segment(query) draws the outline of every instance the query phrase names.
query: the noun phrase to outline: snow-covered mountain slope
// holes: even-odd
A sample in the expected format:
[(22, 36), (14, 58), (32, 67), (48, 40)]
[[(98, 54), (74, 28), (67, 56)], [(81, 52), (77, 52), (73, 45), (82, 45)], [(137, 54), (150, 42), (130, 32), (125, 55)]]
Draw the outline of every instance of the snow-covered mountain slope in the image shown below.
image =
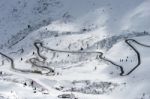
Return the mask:
[(58, 0), (0, 0), (0, 83), (1, 81), (0, 90), (0, 99), (79, 99), (150, 99), (149, 76), (149, 52), (150, 46), (149, 42), (150, 24), (149, 20), (150, 14), (150, 1), (148, 0), (114, 0)]

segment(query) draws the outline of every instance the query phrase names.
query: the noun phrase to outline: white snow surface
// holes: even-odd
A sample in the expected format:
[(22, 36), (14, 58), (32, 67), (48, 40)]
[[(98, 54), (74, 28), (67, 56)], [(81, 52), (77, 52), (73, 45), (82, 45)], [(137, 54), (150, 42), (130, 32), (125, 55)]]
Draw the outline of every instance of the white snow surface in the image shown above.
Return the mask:
[[(0, 0), (0, 99), (150, 99), (150, 75), (149, 77), (150, 69), (149, 65), (150, 53), (149, 54), (150, 47), (150, 35), (149, 37), (150, 29), (150, 0)], [(134, 68), (139, 63), (138, 67), (133, 72), (128, 75), (122, 76), (120, 68), (117, 65), (121, 66), (125, 75)], [(68, 98), (63, 98), (63, 96), (68, 96)], [(137, 57), (139, 52), (140, 59)]]

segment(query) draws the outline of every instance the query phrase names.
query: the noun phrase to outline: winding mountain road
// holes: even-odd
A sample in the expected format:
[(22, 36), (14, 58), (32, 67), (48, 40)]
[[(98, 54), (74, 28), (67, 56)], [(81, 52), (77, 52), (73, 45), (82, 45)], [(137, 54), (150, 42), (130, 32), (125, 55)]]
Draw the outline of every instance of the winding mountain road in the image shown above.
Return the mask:
[[(143, 44), (133, 39), (126, 39), (125, 42), (128, 46), (132, 48), (136, 54), (137, 55), (138, 63), (129, 71), (125, 74), (124, 71), (123, 66), (119, 65), (111, 60), (104, 57), (103, 58), (103, 54), (102, 52), (90, 51), (92, 52), (76, 51), (68, 51), (58, 50), (47, 47), (44, 46), (42, 42), (34, 42), (34, 46), (36, 47), (38, 56), (44, 60), (42, 61), (38, 60), (40, 59), (33, 58), (29, 59), (30, 63), (35, 66), (42, 69), (43, 68), (47, 69), (48, 70), (50, 71), (47, 73), (53, 73), (55, 72), (52, 68), (44, 66), (43, 66), (36, 64), (36, 62), (34, 61), (42, 62), (46, 61), (46, 57), (42, 55), (41, 55), (40, 51), (40, 47), (46, 48), (48, 50), (55, 52), (70, 53), (97, 53), (99, 55), (99, 59), (101, 59), (112, 64), (113, 65), (117, 67), (119, 67), (120, 71), (120, 76), (126, 76), (131, 74), (135, 69), (139, 67), (141, 63), (141, 59), (140, 54), (133, 45), (133, 43), (135, 43), (141, 46), (146, 47), (150, 47), (150, 45)], [(16, 71), (23, 72), (31, 73), (35, 73), (34, 71), (28, 70), (23, 70), (15, 68), (14, 60), (10, 57), (0, 52), (0, 56), (1, 55), (7, 59), (11, 62), (11, 69)], [(40, 74), (42, 74), (41, 72)]]
[(143, 44), (133, 39), (126, 39), (125, 42), (128, 46), (132, 48), (132, 50), (136, 53), (138, 61), (138, 63), (129, 71), (125, 74), (124, 71), (123, 66), (119, 65), (111, 60), (104, 57), (103, 58), (103, 53), (102, 52), (98, 52), (94, 51), (90, 52), (76, 51), (68, 51), (58, 50), (50, 48), (43, 46), (43, 43), (41, 42), (35, 42), (34, 45), (37, 49), (37, 52), (42, 59), (45, 60), (46, 60), (46, 57), (42, 56), (39, 51), (39, 47), (42, 47), (47, 49), (48, 50), (54, 51), (55, 52), (70, 53), (95, 53), (100, 54), (99, 57), (99, 59), (101, 59), (114, 65), (115, 66), (120, 68), (120, 76), (125, 76), (130, 75), (139, 65), (140, 67), (141, 61), (140, 53), (136, 49), (131, 43), (131, 42), (135, 43), (144, 47), (150, 47), (150, 45)]

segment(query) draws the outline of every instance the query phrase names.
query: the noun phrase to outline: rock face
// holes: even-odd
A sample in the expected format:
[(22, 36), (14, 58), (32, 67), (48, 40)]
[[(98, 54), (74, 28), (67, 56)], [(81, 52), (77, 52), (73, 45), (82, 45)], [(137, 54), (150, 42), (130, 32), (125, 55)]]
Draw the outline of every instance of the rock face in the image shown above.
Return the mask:
[(65, 99), (79, 99), (77, 98), (76, 98), (74, 94), (61, 94), (63, 95), (58, 95), (58, 98)]
[(70, 82), (70, 85), (69, 86), (61, 85), (56, 87), (56, 89), (64, 92), (77, 92), (87, 94), (107, 94), (112, 91), (118, 86), (120, 85), (114, 83), (108, 82), (93, 82), (88, 80), (84, 80), (82, 81), (76, 81)]

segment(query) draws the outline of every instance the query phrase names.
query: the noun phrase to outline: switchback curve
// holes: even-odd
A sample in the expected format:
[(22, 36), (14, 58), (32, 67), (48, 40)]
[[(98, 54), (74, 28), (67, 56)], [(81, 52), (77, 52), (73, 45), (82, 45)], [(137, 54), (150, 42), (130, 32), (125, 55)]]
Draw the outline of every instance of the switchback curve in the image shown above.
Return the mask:
[(93, 52), (76, 51), (68, 51), (58, 50), (47, 47), (44, 46), (42, 42), (34, 42), (34, 46), (37, 48), (37, 52), (42, 59), (45, 60), (46, 60), (46, 57), (44, 57), (40, 54), (39, 50), (39, 46), (38, 45), (40, 45), (40, 47), (47, 48), (45, 49), (50, 50), (56, 52), (71, 53), (95, 53), (100, 54), (99, 57), (99, 59), (101, 59), (114, 65), (115, 66), (120, 68), (120, 76), (125, 76), (129, 75), (141, 64), (141, 60), (140, 53), (138, 51), (130, 42), (131, 41), (142, 46), (146, 47), (150, 47), (150, 45), (146, 45), (139, 42), (133, 39), (126, 39), (125, 42), (128, 46), (132, 48), (132, 50), (136, 53), (138, 61), (138, 63), (129, 71), (125, 74), (124, 71), (123, 66), (119, 65), (111, 60), (104, 57), (103, 58), (103, 53), (101, 52), (91, 51)]
[[(131, 74), (135, 69), (139, 67), (141, 63), (141, 59), (140, 54), (136, 48), (131, 44), (131, 41), (135, 43), (144, 47), (150, 47), (150, 45), (143, 44), (133, 39), (126, 39), (125, 42), (128, 46), (132, 48), (136, 54), (137, 55), (138, 63), (129, 71), (125, 74), (124, 71), (123, 66), (117, 64), (111, 60), (104, 57), (103, 58), (103, 53), (101, 52), (91, 51), (93, 52), (76, 51), (69, 51), (57, 50), (49, 48), (44, 46), (42, 42), (34, 42), (34, 46), (36, 47), (38, 56), (43, 59), (44, 62), (46, 59), (46, 57), (42, 56), (40, 53), (39, 46), (39, 44), (41, 48), (42, 47), (55, 52), (71, 53), (97, 53), (99, 55), (99, 59), (101, 59), (114, 65), (115, 66), (120, 68), (120, 76), (126, 76)], [(28, 73), (35, 73), (34, 71), (28, 70), (22, 70), (15, 68), (14, 61), (12, 58), (0, 52), (0, 56), (1, 55), (8, 59), (11, 63), (11, 69), (14, 69), (12, 70)], [(32, 61), (33, 59), (37, 61), (40, 61), (37, 59), (33, 58), (29, 60), (30, 62), (31, 63), (36, 66), (40, 68), (45, 68), (49, 70), (49, 72), (53, 72), (55, 71), (51, 68), (44, 66), (40, 66), (36, 64)]]

